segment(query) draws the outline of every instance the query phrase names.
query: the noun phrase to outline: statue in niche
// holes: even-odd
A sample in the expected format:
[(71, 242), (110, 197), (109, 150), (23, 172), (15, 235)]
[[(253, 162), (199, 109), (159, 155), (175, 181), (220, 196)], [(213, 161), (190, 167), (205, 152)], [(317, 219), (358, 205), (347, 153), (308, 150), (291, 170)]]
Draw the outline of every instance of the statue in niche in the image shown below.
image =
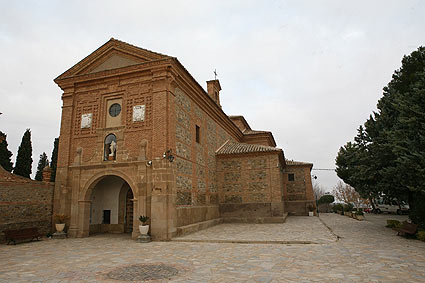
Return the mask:
[(109, 156), (115, 157), (113, 156), (115, 156), (116, 146), (116, 142), (112, 140), (112, 142), (110, 144), (110, 151)]
[(117, 148), (116, 137), (114, 134), (110, 134), (105, 138), (104, 145), (104, 160), (116, 160), (116, 150)]

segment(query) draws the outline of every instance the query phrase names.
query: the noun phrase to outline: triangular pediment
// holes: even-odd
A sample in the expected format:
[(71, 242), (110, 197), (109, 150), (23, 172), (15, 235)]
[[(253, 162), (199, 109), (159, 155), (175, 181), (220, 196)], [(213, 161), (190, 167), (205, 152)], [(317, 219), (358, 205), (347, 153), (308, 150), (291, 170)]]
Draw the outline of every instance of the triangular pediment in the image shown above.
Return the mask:
[(91, 74), (108, 70), (117, 69), (152, 61), (169, 58), (169, 56), (161, 54), (137, 47), (112, 38), (112, 39), (107, 42), (92, 53), (55, 79), (55, 81), (80, 75)]
[(125, 67), (142, 63), (150, 60), (144, 58), (136, 57), (116, 50), (112, 50), (109, 54), (103, 56), (79, 72), (77, 74), (94, 73), (101, 71), (115, 69)]

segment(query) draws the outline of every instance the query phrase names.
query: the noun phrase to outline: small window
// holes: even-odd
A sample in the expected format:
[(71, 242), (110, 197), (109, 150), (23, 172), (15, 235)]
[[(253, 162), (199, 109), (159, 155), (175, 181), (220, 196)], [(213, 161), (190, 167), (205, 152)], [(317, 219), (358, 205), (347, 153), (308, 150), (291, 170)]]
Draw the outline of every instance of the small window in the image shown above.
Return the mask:
[(121, 105), (117, 103), (115, 103), (110, 106), (109, 111), (110, 116), (115, 117), (119, 115), (121, 111)]
[(196, 142), (199, 143), (200, 143), (200, 128), (197, 124), (196, 126)]
[(110, 224), (111, 214), (111, 210), (103, 210), (103, 219), (102, 223), (105, 224)]
[(295, 177), (294, 179), (294, 175), (295, 174), (292, 173), (288, 174), (288, 181), (294, 181)]

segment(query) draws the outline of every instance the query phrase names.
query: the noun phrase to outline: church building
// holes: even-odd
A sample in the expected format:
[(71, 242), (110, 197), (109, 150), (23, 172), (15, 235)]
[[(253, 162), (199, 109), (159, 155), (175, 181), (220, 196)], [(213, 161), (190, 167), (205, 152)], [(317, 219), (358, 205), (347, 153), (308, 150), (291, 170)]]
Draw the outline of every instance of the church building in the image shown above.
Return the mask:
[(69, 215), (68, 235), (72, 237), (85, 237), (95, 233), (132, 233), (133, 239), (138, 236), (139, 215), (149, 216), (150, 234), (154, 240), (168, 240), (173, 237), (224, 222), (280, 223), (284, 221), (287, 214), (307, 215), (309, 208), (315, 206), (310, 174), (313, 164), (286, 160), (282, 149), (277, 148), (272, 132), (253, 130), (243, 116), (229, 116), (223, 112), (220, 102), (221, 85), (217, 79), (206, 82), (206, 91), (196, 81), (177, 58), (146, 50), (115, 39), (111, 39), (54, 80), (62, 90), (62, 111), (58, 159), (53, 206), (54, 212)]

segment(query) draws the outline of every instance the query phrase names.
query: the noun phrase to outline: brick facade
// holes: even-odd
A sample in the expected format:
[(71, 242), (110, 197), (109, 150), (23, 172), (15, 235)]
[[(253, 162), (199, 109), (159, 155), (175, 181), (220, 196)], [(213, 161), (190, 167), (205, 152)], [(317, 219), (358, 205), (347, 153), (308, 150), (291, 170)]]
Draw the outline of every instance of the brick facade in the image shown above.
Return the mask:
[[(285, 162), (283, 151), (275, 148), (276, 144), (270, 132), (252, 130), (242, 116), (227, 116), (221, 109), (219, 92), (221, 87), (217, 79), (207, 82), (207, 92), (198, 84), (176, 58), (143, 49), (112, 39), (54, 80), (63, 91), (62, 98), (63, 103), (58, 160), (54, 199), (54, 211), (71, 215), (68, 225), (70, 236), (84, 237), (89, 235), (90, 231), (92, 209), (90, 196), (94, 190), (102, 189), (96, 184), (108, 175), (122, 178), (131, 188), (133, 195), (133, 237), (137, 236), (138, 215), (150, 216), (151, 234), (154, 239), (170, 239), (176, 232), (177, 227), (219, 218), (222, 204), (261, 204), (268, 209), (268, 216), (283, 215), (285, 190), (284, 177)], [(222, 154), (219, 158), (217, 151), (229, 142), (235, 143), (258, 145), (253, 152), (242, 153), (238, 156)], [(118, 105), (119, 110), (113, 110), (112, 105)], [(118, 223), (127, 228), (127, 223)]]

